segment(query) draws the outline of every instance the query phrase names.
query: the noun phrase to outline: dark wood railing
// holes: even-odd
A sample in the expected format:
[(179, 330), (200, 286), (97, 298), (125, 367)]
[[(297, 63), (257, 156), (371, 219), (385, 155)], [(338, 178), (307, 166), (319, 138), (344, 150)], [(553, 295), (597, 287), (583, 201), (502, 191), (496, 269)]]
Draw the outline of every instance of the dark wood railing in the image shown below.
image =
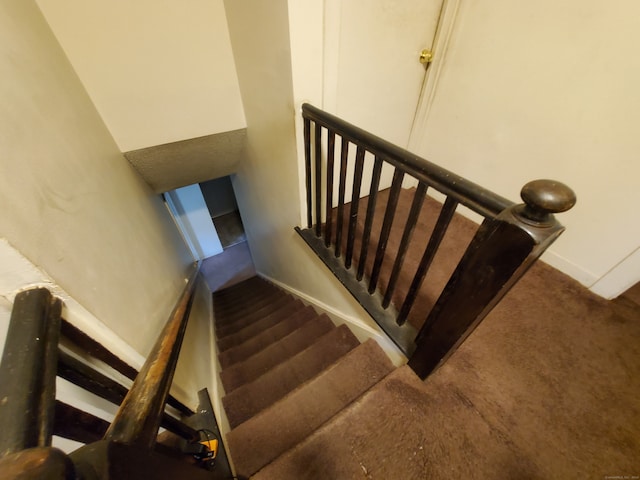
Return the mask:
[[(196, 268), (168, 321), (139, 373), (97, 342), (60, 317), (61, 304), (45, 287), (27, 290), (16, 295), (0, 370), (0, 432), (0, 478), (65, 478), (225, 478), (231, 475), (224, 447), (220, 446), (217, 473), (197, 468), (183, 460), (184, 450), (172, 450), (156, 443), (160, 425), (181, 439), (186, 449), (193, 454), (199, 445), (201, 428), (218, 432), (206, 389), (199, 393), (200, 403), (197, 414), (168, 394), (193, 301), (197, 274)], [(55, 399), (55, 379), (56, 375), (120, 407), (112, 423)], [(60, 333), (70, 350), (101, 360), (114, 369), (135, 380), (129, 389), (58, 347)], [(88, 444), (68, 455), (51, 447), (52, 434)], [(165, 412), (165, 404), (171, 405), (188, 419), (183, 421)]]
[[(423, 379), (451, 354), (564, 229), (552, 214), (570, 209), (577, 201), (573, 191), (561, 183), (549, 180), (539, 180), (527, 183), (521, 193), (524, 204), (516, 204), (466, 179), (342, 120), (309, 104), (303, 104), (302, 111), (304, 122), (307, 222), (306, 228), (295, 228), (301, 236), (382, 328), (409, 358), (410, 365)], [(419, 331), (406, 321), (437, 251), (459, 205), (463, 205), (485, 218)], [(396, 210), (403, 182), (411, 178), (417, 186), (397, 251), (387, 285), (381, 289), (380, 274), (392, 226), (396, 221)], [(445, 198), (430, 239), (411, 238), (428, 189), (440, 192)], [(372, 240), (372, 225), (384, 164), (393, 166), (393, 175), (379, 237)], [(367, 154), (373, 157), (369, 190), (357, 264), (353, 262), (360, 200)], [(401, 271), (408, 268), (416, 269), (411, 284), (398, 310), (391, 303)], [(405, 265), (405, 256), (411, 242), (422, 242), (423, 255), (418, 265)], [(365, 264), (370, 254), (375, 255), (369, 276), (365, 279)], [(338, 178), (337, 199), (333, 199), (336, 173)], [(344, 202), (348, 191), (352, 194), (350, 207)], [(353, 184), (347, 185), (347, 177), (353, 177)], [(350, 159), (353, 147), (356, 154)], [(341, 147), (337, 156), (337, 143)]]

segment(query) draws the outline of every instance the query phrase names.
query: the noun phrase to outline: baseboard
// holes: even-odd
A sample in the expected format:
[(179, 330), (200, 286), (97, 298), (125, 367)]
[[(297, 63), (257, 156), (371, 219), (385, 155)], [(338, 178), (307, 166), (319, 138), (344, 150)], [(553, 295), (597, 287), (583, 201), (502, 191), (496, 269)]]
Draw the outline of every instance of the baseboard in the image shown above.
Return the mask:
[(351, 315), (348, 315), (332, 306), (291, 286), (262, 273), (258, 272), (257, 275), (274, 284), (301, 300), (305, 305), (310, 305), (319, 313), (325, 313), (336, 325), (345, 324), (349, 327), (357, 338), (362, 342), (368, 339), (374, 339), (387, 354), (396, 366), (404, 365), (407, 361), (407, 358), (397, 346), (388, 338), (384, 332), (375, 325), (371, 325), (362, 319)]
[(640, 247), (619, 263), (590, 287), (591, 291), (608, 299), (615, 298), (640, 281)]
[(566, 274), (582, 284), (583, 285), (588, 288), (600, 279), (594, 274), (577, 265), (561, 255), (558, 254), (552, 250), (548, 250), (542, 255), (541, 260), (560, 271)]

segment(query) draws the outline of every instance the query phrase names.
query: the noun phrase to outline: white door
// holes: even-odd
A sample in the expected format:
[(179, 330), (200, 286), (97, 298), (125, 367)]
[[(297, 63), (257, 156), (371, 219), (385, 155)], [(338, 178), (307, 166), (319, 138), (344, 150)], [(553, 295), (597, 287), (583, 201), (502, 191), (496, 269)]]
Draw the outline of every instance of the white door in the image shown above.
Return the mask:
[(432, 47), (442, 7), (443, 0), (327, 0), (325, 14), (325, 63), (324, 108), (342, 118), (402, 147), (407, 147), (414, 118), (425, 76), (425, 66), (419, 62), (420, 53), (423, 49)]

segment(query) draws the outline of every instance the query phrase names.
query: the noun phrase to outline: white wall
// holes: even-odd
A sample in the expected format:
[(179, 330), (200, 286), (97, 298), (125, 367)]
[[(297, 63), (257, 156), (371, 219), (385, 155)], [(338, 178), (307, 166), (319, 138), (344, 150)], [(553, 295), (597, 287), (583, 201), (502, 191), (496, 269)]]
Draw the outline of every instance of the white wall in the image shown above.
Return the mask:
[(0, 234), (35, 265), (46, 272), (66, 291), (90, 312), (143, 355), (150, 349), (160, 328), (168, 317), (184, 285), (184, 280), (193, 261), (163, 203), (138, 176), (121, 154), (37, 7), (33, 1), (9, 0), (0, 2), (0, 111)]
[(36, 0), (57, 38), (121, 150), (127, 151), (242, 128), (245, 124), (222, 0), (191, 0), (187, 3), (174, 0), (157, 1), (153, 0), (101, 0), (88, 2), (83, 0)]
[[(430, 70), (426, 88), (436, 85), (433, 97), (421, 105), (411, 148), (422, 156), (518, 202), (520, 189), (529, 179), (554, 178), (569, 184), (579, 195), (575, 209), (558, 217), (568, 229), (543, 259), (606, 297), (616, 296), (627, 286), (640, 280), (632, 255), (640, 246), (640, 223), (636, 207), (640, 202), (640, 163), (635, 161), (640, 145), (635, 126), (640, 122), (640, 97), (635, 93), (640, 82), (640, 59), (634, 52), (640, 36), (635, 24), (640, 6), (631, 0), (618, 0), (607, 5), (594, 0), (528, 5), (500, 0), (480, 3), (446, 1), (445, 19), (455, 18), (451, 38), (446, 28), (441, 31), (441, 45), (436, 47), (436, 61)], [(289, 2), (295, 105), (307, 100), (331, 110), (341, 110), (335, 92), (340, 76), (335, 63), (341, 52), (350, 50), (350, 43), (361, 41), (342, 23), (343, 0), (326, 0), (324, 12), (324, 33), (317, 34), (318, 5), (307, 2)], [(298, 120), (298, 156), (303, 159), (301, 124)], [(324, 84), (318, 84), (319, 71), (323, 73)], [(442, 47), (448, 42), (448, 49), (443, 57)], [(371, 43), (377, 40), (372, 32)]]
[[(640, 218), (637, 207), (640, 203), (640, 165), (638, 161), (640, 113), (640, 58), (637, 54), (640, 32), (637, 21), (640, 16), (640, 3), (630, 0), (619, 0), (604, 3), (595, 0), (547, 1), (531, 3), (492, 0), (484, 2), (462, 2), (429, 115), (423, 145), (418, 153), (511, 199), (518, 200), (520, 187), (529, 180), (537, 178), (554, 178), (569, 184), (577, 192), (578, 202), (573, 210), (558, 216), (567, 229), (544, 259), (589, 287), (640, 246)], [(632, 284), (640, 279), (640, 270), (627, 269), (629, 275), (622, 284)], [(621, 293), (599, 289), (598, 293), (608, 296)]]
[(199, 185), (195, 184), (177, 189), (167, 193), (172, 205), (175, 210), (173, 213), (176, 218), (177, 222), (183, 230), (183, 234), (188, 237), (191, 244), (195, 249), (199, 260), (222, 253), (223, 249)]
[[(323, 304), (336, 313), (372, 331), (376, 328), (362, 309), (293, 230), (301, 218), (298, 156), (295, 132), (298, 115), (298, 99), (307, 98), (313, 101), (319, 93), (317, 69), (305, 61), (305, 48), (322, 39), (322, 17), (306, 17), (315, 20), (302, 29), (299, 23), (289, 36), (289, 13), (300, 16), (295, 19), (302, 21), (307, 7), (316, 12), (318, 4), (307, 0), (288, 12), (287, 0), (264, 2), (260, 0), (228, 0), (225, 4), (248, 128), (247, 135), (247, 156), (232, 179), (255, 265), (258, 272), (295, 291), (303, 292), (308, 300)], [(253, 55), (256, 43), (261, 45), (260, 56)], [(294, 52), (294, 68), (291, 61), (292, 48)], [(318, 50), (306, 50), (314, 53)]]

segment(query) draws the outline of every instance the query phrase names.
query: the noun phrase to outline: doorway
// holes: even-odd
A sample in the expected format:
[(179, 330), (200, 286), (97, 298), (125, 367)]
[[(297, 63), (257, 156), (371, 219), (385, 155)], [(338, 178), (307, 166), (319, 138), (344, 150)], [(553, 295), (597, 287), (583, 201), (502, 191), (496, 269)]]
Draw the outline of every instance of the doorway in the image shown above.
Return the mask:
[(219, 237), (221, 245), (225, 249), (243, 242), (247, 240), (244, 228), (238, 206), (233, 189), (230, 176), (220, 177), (200, 184), (201, 190), (212, 220)]

